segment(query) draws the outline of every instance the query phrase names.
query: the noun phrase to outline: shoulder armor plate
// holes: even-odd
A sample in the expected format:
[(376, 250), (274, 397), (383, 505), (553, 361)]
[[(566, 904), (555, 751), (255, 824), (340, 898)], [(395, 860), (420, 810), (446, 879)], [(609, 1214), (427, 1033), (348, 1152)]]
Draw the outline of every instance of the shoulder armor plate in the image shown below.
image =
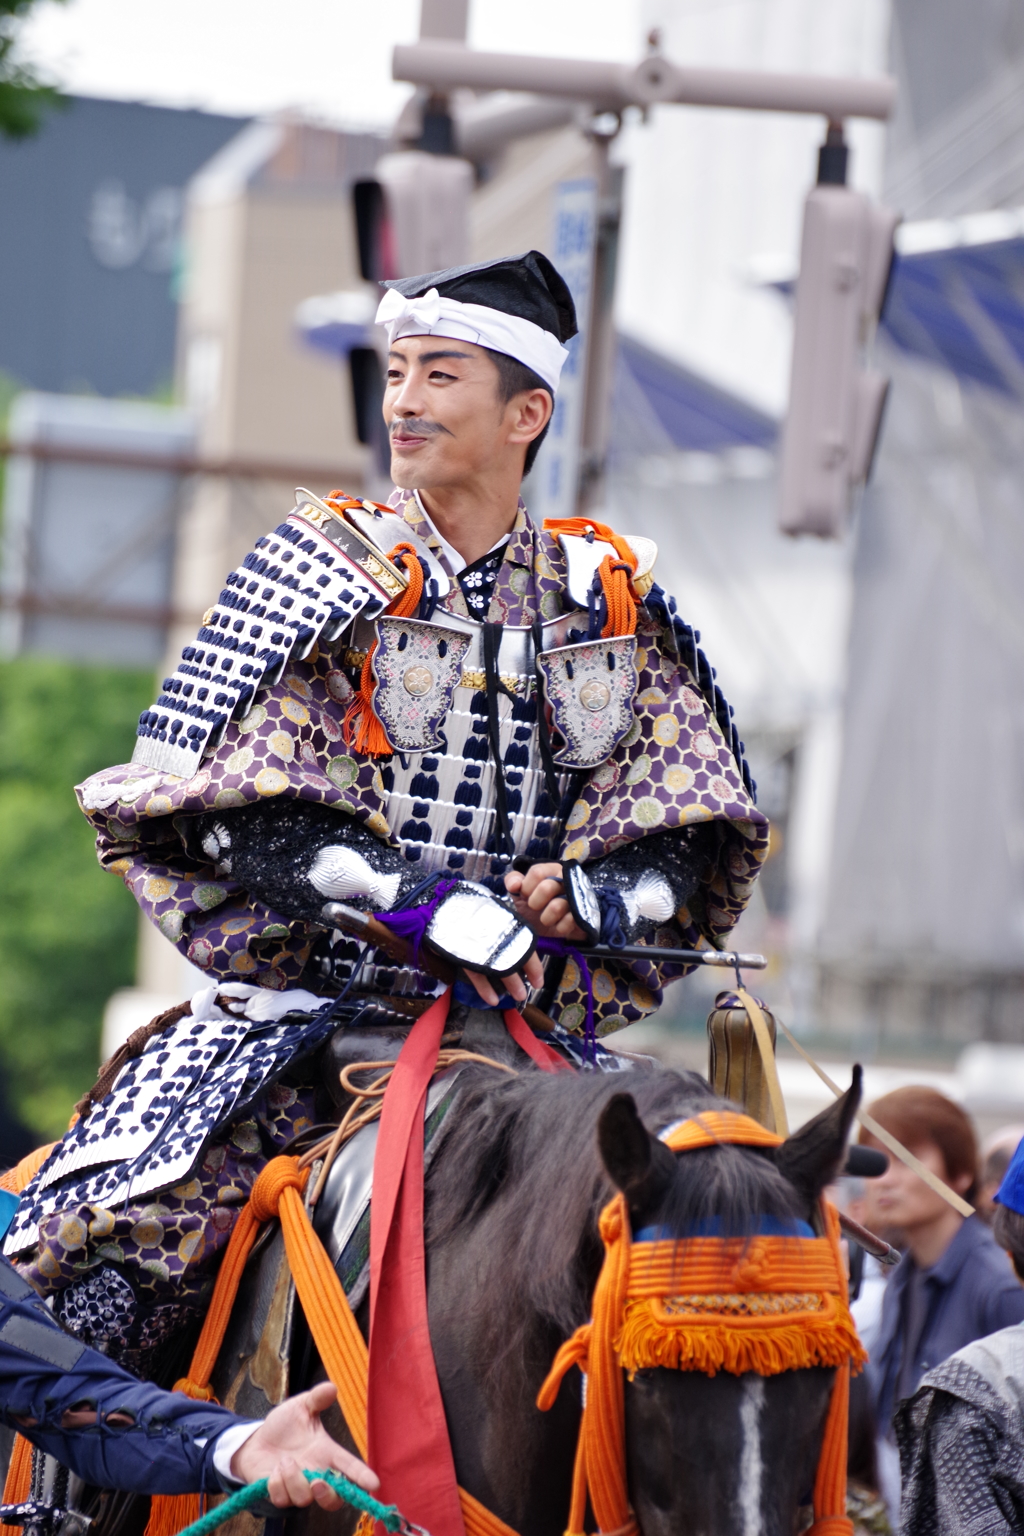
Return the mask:
[(165, 678), (155, 705), (140, 716), (133, 762), (166, 774), (191, 778), (206, 755), (218, 747), (229, 720), (242, 718), (261, 689), (275, 684), (289, 661), (303, 659), (318, 641), (332, 642), (359, 616), (376, 617), (405, 586), (407, 577), (336, 509), (302, 489), (291, 513), (229, 574), (216, 604), (207, 611), (194, 644), (185, 647), (173, 676)]
[[(566, 558), (567, 572), (567, 592), (572, 602), (585, 611), (596, 571), (607, 555), (617, 558), (613, 545), (598, 538), (590, 539), (583, 536), (559, 533), (558, 542)], [(653, 570), (657, 554), (657, 544), (652, 540), (637, 536), (626, 536), (626, 541), (638, 561), (633, 580), (637, 593), (642, 597), (649, 591), (654, 579)]]

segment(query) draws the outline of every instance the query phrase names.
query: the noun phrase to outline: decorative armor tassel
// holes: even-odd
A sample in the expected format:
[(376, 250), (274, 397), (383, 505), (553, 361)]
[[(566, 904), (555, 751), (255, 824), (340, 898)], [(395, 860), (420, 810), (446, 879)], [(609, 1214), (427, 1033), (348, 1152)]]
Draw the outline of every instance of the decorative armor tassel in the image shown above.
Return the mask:
[(589, 534), (613, 546), (619, 558), (614, 561), (610, 554), (604, 558), (598, 570), (607, 610), (607, 617), (601, 632), (602, 639), (636, 634), (636, 611), (639, 598), (632, 579), (637, 567), (637, 558), (627, 541), (606, 525), (586, 518), (566, 519), (544, 519), (544, 530), (557, 541), (559, 535), (585, 537)]
[[(768, 1129), (786, 1135), (788, 1127), (776, 1123), (771, 1082), (752, 1019), (742, 999), (734, 992), (722, 992), (716, 999), (716, 1006), (707, 1019), (709, 1057), (708, 1062), (708, 1080), (715, 1093), (740, 1105), (749, 1116)], [(762, 1005), (760, 1009), (773, 1055), (776, 1047), (776, 1025), (772, 1013)]]
[[(373, 707), (373, 696), (376, 686), (372, 663), (377, 646), (376, 639), (369, 649), (362, 668), (359, 689), (344, 718), (342, 729), (345, 742), (359, 753), (374, 757), (391, 755), (392, 748), (382, 724)], [(419, 608), (424, 586), (423, 572), (414, 545), (404, 541), (397, 544), (387, 555), (393, 564), (403, 563), (409, 577), (408, 587), (392, 601), (387, 610), (388, 615), (407, 618), (414, 616)]]

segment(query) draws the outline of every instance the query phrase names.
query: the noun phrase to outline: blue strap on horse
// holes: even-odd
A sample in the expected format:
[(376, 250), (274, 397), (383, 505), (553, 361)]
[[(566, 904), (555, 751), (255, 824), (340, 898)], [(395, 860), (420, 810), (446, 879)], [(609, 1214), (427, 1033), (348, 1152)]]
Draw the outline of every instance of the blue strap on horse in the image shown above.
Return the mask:
[[(331, 1471), (313, 1471), (306, 1469), (303, 1473), (308, 1482), (323, 1480), (349, 1505), (379, 1521), (392, 1536), (430, 1536), (422, 1528), (408, 1521), (395, 1506), (384, 1504), (346, 1477)], [(243, 1487), (182, 1531), (178, 1536), (207, 1536), (231, 1517), (266, 1501), (268, 1497), (268, 1479), (264, 1478)]]

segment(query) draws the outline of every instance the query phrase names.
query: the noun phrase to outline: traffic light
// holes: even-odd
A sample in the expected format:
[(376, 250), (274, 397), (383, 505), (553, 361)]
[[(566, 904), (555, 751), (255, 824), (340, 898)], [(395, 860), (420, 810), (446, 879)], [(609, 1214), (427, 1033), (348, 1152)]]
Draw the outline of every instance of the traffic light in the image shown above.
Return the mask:
[(790, 397), (781, 450), (779, 525), (785, 533), (840, 537), (846, 525), (852, 488), (866, 480), (870, 470), (888, 388), (888, 379), (864, 365), (863, 354), (883, 307), (892, 262), (894, 233), (900, 217), (845, 186), (847, 152), (840, 129), (832, 127), (819, 155), (818, 183), (806, 198), (795, 311)]
[[(436, 130), (431, 141), (429, 114), (425, 115), (424, 143), (436, 141), (440, 152), (413, 150), (384, 155), (376, 164), (374, 178), (356, 182), (352, 191), (361, 276), (370, 282), (440, 270), (469, 261), (469, 201), (474, 182), (473, 165), (444, 151), (450, 138), (450, 119), (443, 115), (449, 133)], [(367, 344), (352, 346), (348, 353), (358, 440), (375, 448), (381, 471), (386, 473), (389, 461), (388, 442), (380, 422), (384, 375), (378, 351), (379, 335)]]
[(412, 150), (385, 155), (377, 162), (374, 179), (357, 182), (352, 190), (362, 277), (371, 281), (415, 275), (463, 264), (469, 260), (469, 205), (475, 174), (471, 163), (451, 155)]

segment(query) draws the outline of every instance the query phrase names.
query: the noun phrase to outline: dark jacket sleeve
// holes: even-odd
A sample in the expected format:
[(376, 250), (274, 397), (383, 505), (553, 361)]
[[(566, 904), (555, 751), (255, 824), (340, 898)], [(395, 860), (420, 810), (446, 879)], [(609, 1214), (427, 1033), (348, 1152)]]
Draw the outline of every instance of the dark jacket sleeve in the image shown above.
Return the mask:
[[(93, 1486), (150, 1494), (176, 1494), (197, 1491), (223, 1491), (213, 1464), (214, 1439), (239, 1419), (218, 1406), (198, 1402), (141, 1381), (61, 1328), (38, 1297), (7, 1261), (0, 1258), (0, 1419)], [(82, 1406), (96, 1410), (96, 1425), (68, 1431), (60, 1426), (63, 1413)], [(131, 1425), (111, 1425), (106, 1421), (109, 1414), (130, 1415)]]

